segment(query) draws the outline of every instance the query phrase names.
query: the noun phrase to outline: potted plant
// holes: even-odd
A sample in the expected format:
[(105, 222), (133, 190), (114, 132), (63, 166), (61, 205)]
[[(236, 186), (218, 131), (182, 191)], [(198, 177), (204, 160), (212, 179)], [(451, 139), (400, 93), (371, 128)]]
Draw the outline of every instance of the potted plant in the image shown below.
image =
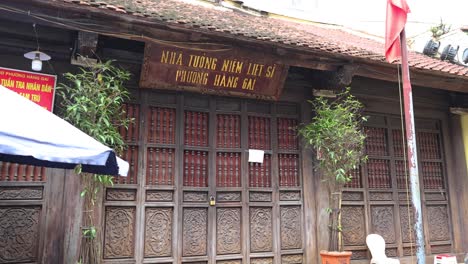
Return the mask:
[[(361, 125), (366, 119), (362, 114), (363, 105), (354, 96), (350, 94), (350, 89), (348, 88), (339, 94), (333, 99), (329, 99), (322, 97), (316, 97), (313, 101), (309, 101), (314, 107), (315, 115), (310, 123), (302, 125), (299, 129), (299, 133), (305, 140), (307, 145), (314, 147), (317, 152), (317, 157), (319, 166), (324, 183), (327, 187), (329, 202), (329, 207), (326, 209), (329, 215), (329, 242), (328, 251), (321, 250), (322, 263), (327, 264), (340, 263), (338, 264), (349, 263), (352, 252), (343, 252), (341, 217), (341, 210), (342, 192), (345, 184), (352, 180), (351, 171), (358, 168), (359, 164), (368, 158), (364, 155), (364, 142), (366, 137)], [(336, 262), (329, 258), (339, 258)]]

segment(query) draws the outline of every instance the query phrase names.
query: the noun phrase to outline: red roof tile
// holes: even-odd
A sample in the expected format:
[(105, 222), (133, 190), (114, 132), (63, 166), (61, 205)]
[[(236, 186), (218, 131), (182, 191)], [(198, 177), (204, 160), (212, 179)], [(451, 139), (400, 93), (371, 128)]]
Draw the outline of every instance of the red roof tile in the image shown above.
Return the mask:
[[(309, 24), (292, 22), (271, 18), (254, 16), (240, 12), (224, 11), (217, 8), (188, 3), (177, 0), (81, 0), (58, 0), (77, 4), (108, 9), (115, 12), (126, 12), (127, 14), (148, 17), (148, 19), (160, 21), (169, 24), (177, 24), (190, 28), (199, 28), (209, 31), (215, 31), (233, 35), (243, 36), (259, 40), (282, 43), (295, 47), (305, 48), (314, 51), (321, 51), (332, 54), (340, 54), (351, 59), (360, 59), (385, 62), (383, 43), (362, 37), (337, 29), (325, 28)], [(409, 53), (409, 66), (428, 71), (468, 77), (467, 67), (433, 58), (414, 52)]]

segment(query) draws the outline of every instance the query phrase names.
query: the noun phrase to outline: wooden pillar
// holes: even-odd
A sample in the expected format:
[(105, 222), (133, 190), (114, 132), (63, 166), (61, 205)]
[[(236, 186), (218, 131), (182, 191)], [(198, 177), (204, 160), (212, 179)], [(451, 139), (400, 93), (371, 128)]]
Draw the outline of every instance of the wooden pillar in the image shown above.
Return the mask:
[(63, 202), (63, 230), (64, 234), (63, 243), (64, 250), (63, 255), (63, 263), (77, 263), (79, 256), (79, 250), (81, 242), (81, 234), (82, 212), (83, 200), (79, 194), (82, 190), (80, 176), (75, 174), (72, 170), (68, 170), (65, 175), (64, 193)]
[[(317, 223), (316, 195), (317, 191), (315, 177), (313, 169), (312, 149), (306, 146), (305, 142), (302, 142), (302, 166), (304, 201), (304, 213), (305, 243), (305, 257), (306, 263), (318, 263), (319, 258), (318, 257)], [(302, 102), (302, 123), (310, 122), (312, 107), (308, 102)]]
[(46, 206), (45, 215), (45, 223), (43, 226), (44, 229), (38, 232), (45, 232), (43, 252), (41, 263), (56, 264), (61, 264), (63, 257), (63, 223), (64, 219), (63, 214), (63, 198), (64, 188), (65, 170), (61, 169), (49, 169), (48, 177), (45, 196), (45, 208)]
[(457, 214), (453, 214), (459, 217), (457, 219), (452, 219), (454, 226), (454, 248), (457, 253), (464, 252), (468, 252), (468, 172), (468, 154), (468, 115), (451, 115), (451, 121), (452, 155), (453, 159), (452, 163), (453, 167), (453, 175), (450, 180), (454, 183), (450, 185), (451, 198), (451, 210)]

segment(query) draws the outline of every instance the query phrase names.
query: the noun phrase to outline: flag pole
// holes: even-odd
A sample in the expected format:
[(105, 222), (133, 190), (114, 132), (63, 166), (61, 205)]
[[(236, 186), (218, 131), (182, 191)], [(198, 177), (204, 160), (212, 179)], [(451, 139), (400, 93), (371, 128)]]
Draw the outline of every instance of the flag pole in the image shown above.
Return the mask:
[(412, 93), (408, 63), (406, 39), (405, 29), (404, 27), (400, 34), (401, 48), (401, 54), (403, 85), (404, 111), (407, 145), (408, 166), (410, 174), (410, 182), (412, 199), (412, 203), (414, 214), (415, 223), (414, 228), (416, 235), (416, 248), (417, 264), (425, 264), (425, 250), (421, 206), (420, 189), (418, 169), (418, 165), (414, 117)]

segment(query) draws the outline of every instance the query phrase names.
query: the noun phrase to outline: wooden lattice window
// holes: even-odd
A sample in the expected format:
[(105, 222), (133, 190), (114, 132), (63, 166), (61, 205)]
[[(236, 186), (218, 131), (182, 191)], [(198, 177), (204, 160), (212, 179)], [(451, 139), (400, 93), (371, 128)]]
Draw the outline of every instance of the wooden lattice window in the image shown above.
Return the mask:
[(129, 171), (127, 177), (118, 177), (113, 181), (117, 184), (136, 184), (137, 182), (138, 170), (138, 146), (132, 145), (131, 145), (127, 147), (122, 156), (122, 160), (123, 159), (129, 163)]
[(168, 148), (154, 148), (150, 147), (147, 151), (146, 177), (146, 185), (174, 185), (175, 165), (175, 153), (174, 149)]
[(169, 108), (154, 107), (150, 107), (148, 113), (148, 124), (147, 131), (148, 139), (147, 139), (149, 143), (164, 144), (175, 144), (176, 122), (176, 113), (175, 109)]
[(281, 187), (296, 187), (300, 185), (299, 174), (299, 155), (295, 154), (278, 154), (279, 170), (279, 181)]
[(249, 138), (248, 140), (249, 144), (249, 148), (253, 149), (257, 149), (270, 150), (271, 148), (271, 143), (270, 122), (270, 118), (253, 116), (249, 116), (248, 119), (249, 128), (248, 130)]
[(216, 171), (217, 187), (241, 187), (241, 157), (240, 153), (236, 153), (218, 152), (216, 158)]
[(184, 142), (186, 146), (200, 146), (204, 147), (208, 146), (208, 113), (203, 112), (185, 111), (185, 125)]
[(241, 132), (240, 125), (240, 116), (236, 115), (224, 114), (217, 114), (217, 137), (216, 135), (217, 142), (217, 148), (239, 148), (241, 143), (240, 136)]
[(204, 151), (186, 150), (184, 153), (184, 165), (183, 184), (184, 186), (199, 187), (208, 187), (208, 152)]
[(279, 150), (298, 150), (298, 141), (297, 130), (298, 122), (296, 119), (284, 118), (278, 118), (277, 122), (278, 142), (278, 146)]
[(139, 137), (140, 111), (140, 106), (136, 104), (127, 103), (123, 105), (123, 112), (126, 118), (130, 118), (134, 120), (129, 124), (128, 128), (122, 127), (118, 128), (120, 133), (127, 145), (126, 150), (122, 153), (121, 158), (129, 163), (129, 171), (127, 177), (116, 177), (114, 181), (117, 184), (136, 184), (138, 180), (137, 181), (138, 171), (138, 141)]
[(265, 154), (263, 163), (249, 163), (249, 186), (252, 187), (271, 187), (271, 155), (269, 154)]
[(31, 182), (45, 182), (46, 180), (45, 168), (36, 166), (19, 164), (6, 162), (0, 162), (0, 181), (7, 181), (18, 182), (22, 181)]

